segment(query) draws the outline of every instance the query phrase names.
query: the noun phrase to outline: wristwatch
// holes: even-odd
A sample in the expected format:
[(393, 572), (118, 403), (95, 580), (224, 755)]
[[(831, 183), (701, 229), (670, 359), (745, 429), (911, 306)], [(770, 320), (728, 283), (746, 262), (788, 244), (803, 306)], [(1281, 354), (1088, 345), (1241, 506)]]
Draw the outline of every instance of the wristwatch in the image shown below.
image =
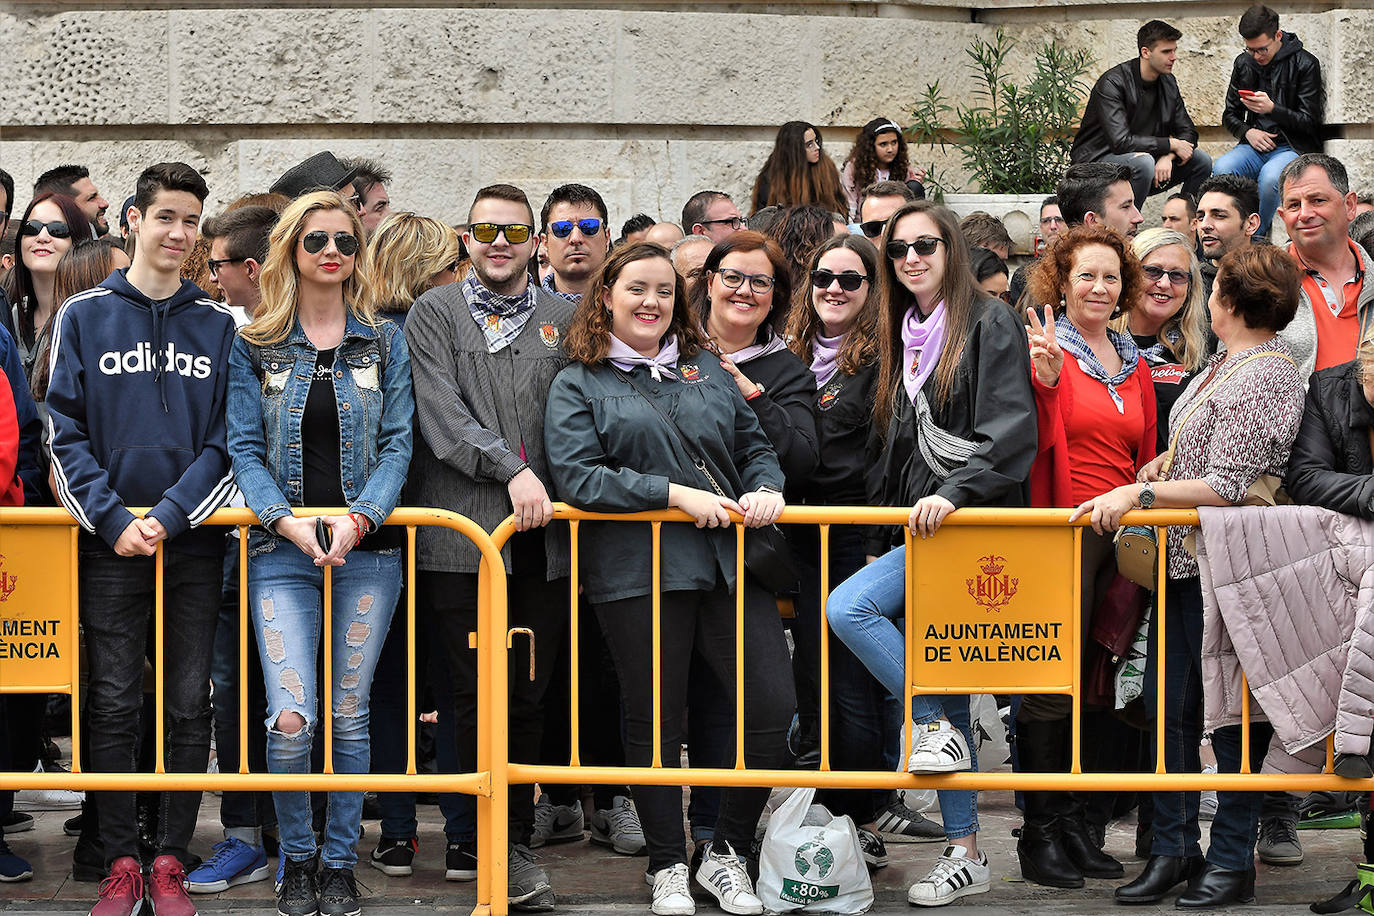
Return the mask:
[(1156, 496), (1154, 482), (1143, 482), (1137, 498), (1142, 509), (1148, 509), (1152, 508), (1156, 500)]

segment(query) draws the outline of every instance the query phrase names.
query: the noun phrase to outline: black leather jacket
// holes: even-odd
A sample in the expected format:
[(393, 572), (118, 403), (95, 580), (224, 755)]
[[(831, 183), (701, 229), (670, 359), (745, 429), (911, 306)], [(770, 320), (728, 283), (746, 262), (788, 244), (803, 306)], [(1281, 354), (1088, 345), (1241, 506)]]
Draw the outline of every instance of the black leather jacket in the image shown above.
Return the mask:
[[(1240, 141), (1245, 142), (1245, 132), (1252, 128), (1271, 129), (1262, 125), (1270, 121), (1283, 140), (1299, 154), (1320, 151), (1322, 147), (1321, 133), (1325, 95), (1319, 62), (1311, 52), (1306, 51), (1296, 35), (1284, 32), (1278, 51), (1268, 65), (1260, 67), (1249, 53), (1241, 52), (1235, 59), (1223, 113), (1223, 126)], [(1243, 107), (1237, 89), (1264, 91), (1276, 103), (1273, 111), (1265, 116), (1259, 116)]]
[(1374, 520), (1374, 462), (1371, 458), (1369, 432), (1374, 423), (1374, 412), (1364, 396), (1357, 360), (1315, 372), (1310, 381), (1301, 425), (1291, 452), (1285, 486), (1295, 503), (1321, 506), (1335, 511)]
[(1130, 132), (1130, 113), (1137, 106), (1143, 81), (1140, 75), (1139, 58), (1133, 58), (1106, 71), (1093, 87), (1071, 151), (1071, 161), (1076, 163), (1096, 161), (1107, 155), (1122, 155), (1135, 152), (1147, 152), (1157, 158), (1169, 153), (1169, 137), (1175, 137), (1197, 145), (1198, 134), (1181, 97), (1176, 79), (1168, 73), (1158, 79), (1160, 122), (1154, 135), (1137, 135)]

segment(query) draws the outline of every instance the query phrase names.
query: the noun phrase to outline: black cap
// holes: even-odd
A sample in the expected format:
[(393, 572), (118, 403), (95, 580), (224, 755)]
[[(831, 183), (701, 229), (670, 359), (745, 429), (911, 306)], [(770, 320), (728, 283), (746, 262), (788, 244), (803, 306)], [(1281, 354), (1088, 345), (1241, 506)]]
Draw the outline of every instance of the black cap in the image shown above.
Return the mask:
[(128, 210), (135, 205), (136, 196), (130, 196), (124, 202), (119, 214), (119, 225), (121, 230), (128, 228)]
[(282, 175), (269, 189), (271, 193), (278, 193), (294, 199), (314, 190), (338, 190), (352, 182), (356, 171), (345, 168), (330, 151), (322, 151), (294, 166)]

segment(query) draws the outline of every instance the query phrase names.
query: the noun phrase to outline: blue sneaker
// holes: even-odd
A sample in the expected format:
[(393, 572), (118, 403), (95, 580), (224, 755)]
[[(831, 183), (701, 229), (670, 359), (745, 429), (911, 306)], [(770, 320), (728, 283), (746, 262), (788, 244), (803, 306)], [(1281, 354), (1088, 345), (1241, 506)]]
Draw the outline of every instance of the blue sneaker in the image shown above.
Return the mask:
[(33, 873), (31, 865), (25, 860), (18, 856), (13, 854), (4, 840), (0, 837), (0, 882), (10, 883), (31, 880)]
[(215, 845), (212, 856), (187, 876), (186, 889), (192, 893), (219, 893), (233, 886), (265, 880), (271, 871), (263, 848), (251, 846), (236, 838), (229, 838)]

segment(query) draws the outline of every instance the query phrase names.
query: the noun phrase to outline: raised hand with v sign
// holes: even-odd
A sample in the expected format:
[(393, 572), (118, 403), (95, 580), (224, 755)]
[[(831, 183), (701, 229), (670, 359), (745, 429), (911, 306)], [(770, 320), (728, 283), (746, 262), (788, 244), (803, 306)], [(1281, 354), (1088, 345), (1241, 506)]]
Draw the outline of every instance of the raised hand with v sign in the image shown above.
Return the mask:
[(1030, 355), (1036, 377), (1041, 383), (1048, 387), (1055, 387), (1064, 366), (1065, 355), (1056, 338), (1056, 329), (1052, 307), (1047, 304), (1044, 308), (1044, 318), (1043, 323), (1033, 307), (1028, 307)]

